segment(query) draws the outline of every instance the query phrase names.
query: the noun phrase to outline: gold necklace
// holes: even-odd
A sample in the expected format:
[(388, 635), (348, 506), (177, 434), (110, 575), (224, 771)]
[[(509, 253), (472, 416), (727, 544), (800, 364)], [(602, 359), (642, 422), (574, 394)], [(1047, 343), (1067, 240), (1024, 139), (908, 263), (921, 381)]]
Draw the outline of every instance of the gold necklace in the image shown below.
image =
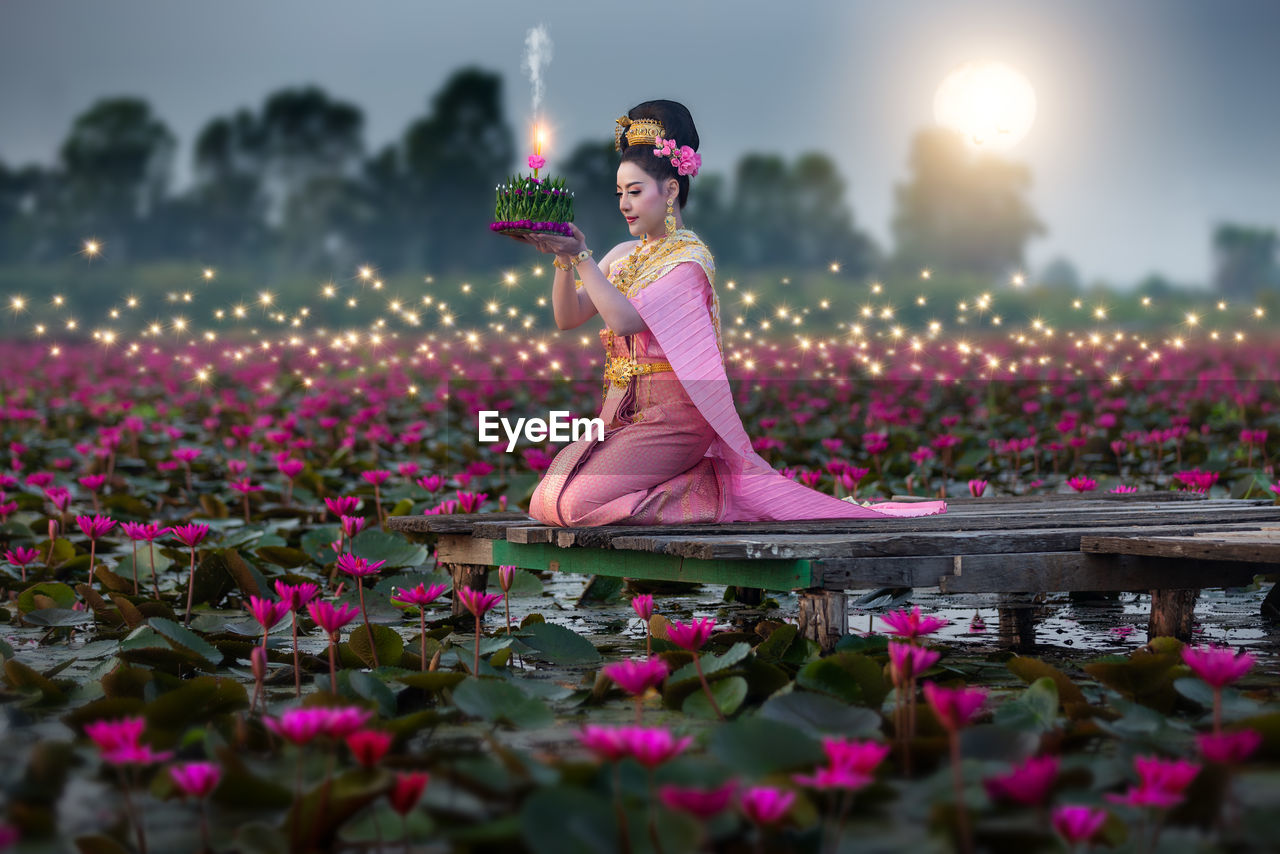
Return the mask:
[(657, 250), (665, 242), (665, 237), (647, 244), (642, 242), (624, 259), (614, 282), (615, 288), (621, 293), (625, 295), (639, 270), (643, 268), (644, 264)]

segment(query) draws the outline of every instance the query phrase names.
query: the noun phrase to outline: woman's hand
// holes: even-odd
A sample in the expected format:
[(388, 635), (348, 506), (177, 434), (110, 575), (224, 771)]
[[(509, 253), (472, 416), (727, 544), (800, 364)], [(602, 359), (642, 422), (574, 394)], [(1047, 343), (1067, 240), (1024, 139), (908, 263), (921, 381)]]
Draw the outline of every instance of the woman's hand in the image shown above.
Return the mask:
[(528, 235), (529, 242), (535, 245), (540, 251), (563, 257), (570, 257), (578, 254), (586, 248), (585, 235), (571, 222), (569, 226), (572, 232), (572, 236), (567, 236), (545, 232), (539, 233), (535, 232)]

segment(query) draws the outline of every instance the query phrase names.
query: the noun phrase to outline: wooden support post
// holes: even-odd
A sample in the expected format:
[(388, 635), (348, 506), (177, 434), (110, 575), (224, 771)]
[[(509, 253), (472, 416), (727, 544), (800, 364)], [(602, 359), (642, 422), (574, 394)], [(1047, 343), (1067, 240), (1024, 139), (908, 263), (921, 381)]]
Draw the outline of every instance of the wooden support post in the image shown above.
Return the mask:
[(734, 588), (734, 599), (741, 604), (751, 606), (759, 606), (763, 601), (764, 591), (759, 588), (736, 586)]
[[(482, 591), (486, 589), (488, 574), (490, 567), (485, 565), (457, 563), (459, 564), (442, 564), (442, 568), (450, 572), (453, 581), (454, 589), (469, 588)], [(452, 602), (452, 615), (456, 617), (470, 613), (460, 599), (455, 596)]]
[(1001, 645), (1018, 652), (1030, 652), (1036, 647), (1035, 628), (1034, 597), (1026, 594), (1001, 594), (998, 598), (999, 638)]
[(801, 635), (818, 643), (824, 652), (830, 652), (842, 637), (848, 633), (848, 598), (846, 592), (820, 589), (810, 589), (800, 592), (798, 603), (799, 631)]
[(1194, 607), (1199, 594), (1199, 589), (1166, 589), (1151, 591), (1151, 608), (1148, 631), (1148, 640), (1160, 637), (1174, 637), (1185, 642), (1191, 641)]

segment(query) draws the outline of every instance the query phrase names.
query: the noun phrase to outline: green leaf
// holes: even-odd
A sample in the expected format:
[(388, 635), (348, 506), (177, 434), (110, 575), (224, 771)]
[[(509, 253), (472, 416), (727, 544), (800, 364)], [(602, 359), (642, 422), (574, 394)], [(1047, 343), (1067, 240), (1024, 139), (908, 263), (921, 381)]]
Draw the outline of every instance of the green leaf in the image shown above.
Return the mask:
[(357, 535), (351, 543), (351, 553), (371, 561), (385, 560), (384, 568), (417, 567), (428, 562), (428, 554), (425, 547), (408, 541), (403, 535), (389, 533), (374, 529), (368, 529)]
[(1038, 679), (1017, 698), (1005, 701), (996, 710), (994, 718), (996, 724), (1023, 732), (1046, 733), (1057, 728), (1057, 714), (1059, 703), (1057, 686), (1053, 679), (1046, 676)]
[(57, 607), (61, 608), (70, 609), (78, 600), (74, 590), (66, 584), (59, 582), (40, 582), (25, 589), (18, 596), (17, 603), (19, 611), (25, 614), (39, 609), (35, 602), (35, 595), (41, 595), (53, 600)]
[(66, 627), (83, 625), (94, 621), (94, 616), (91, 612), (73, 610), (64, 608), (47, 608), (30, 612), (24, 616), (24, 620), (30, 625), (47, 627)]
[(256, 549), (255, 554), (260, 558), (275, 565), (288, 569), (306, 565), (312, 562), (312, 557), (303, 550), (282, 546), (266, 546)]
[(798, 729), (783, 723), (756, 716), (743, 718), (719, 726), (713, 731), (709, 745), (709, 753), (730, 769), (747, 777), (756, 778), (784, 772), (806, 770), (824, 761), (824, 755), (819, 742)]
[(4, 661), (3, 668), (6, 680), (11, 686), (18, 689), (29, 688), (34, 688), (40, 691), (43, 700), (52, 702), (61, 701), (65, 696), (63, 690), (49, 679), (27, 665), (14, 658)]
[(324, 564), (332, 561), (335, 556), (329, 544), (338, 540), (342, 529), (336, 525), (324, 525), (311, 529), (302, 535), (300, 542), (302, 550), (308, 553), (317, 563)]
[[(398, 632), (387, 626), (371, 624), (373, 644), (370, 644), (370, 637), (364, 625), (357, 626), (351, 633), (348, 642), (342, 645), (361, 662), (370, 668), (375, 667), (372, 649), (376, 647), (377, 657), (377, 666), (397, 666), (401, 660), (404, 650), (404, 642)], [(340, 647), (340, 652), (345, 651)], [(347, 657), (343, 656), (345, 662)]]
[[(740, 708), (748, 693), (747, 680), (740, 676), (730, 676), (710, 684), (711, 692), (720, 711), (726, 718), (730, 717)], [(716, 719), (716, 715), (704, 691), (700, 690), (691, 694), (685, 699), (682, 709), (685, 714), (705, 719)]]
[(514, 633), (523, 644), (555, 663), (567, 665), (586, 664), (595, 664), (602, 660), (600, 653), (587, 639), (565, 627), (546, 622), (533, 624)]
[(759, 709), (757, 716), (792, 726), (812, 736), (838, 735), (863, 738), (873, 736), (881, 731), (882, 719), (878, 713), (870, 709), (847, 705), (832, 697), (823, 694), (807, 692), (793, 692), (770, 698)]
[(396, 681), (417, 689), (434, 692), (453, 688), (467, 678), (465, 674), (452, 671), (427, 671), (415, 673), (401, 674), (394, 677)]
[(466, 714), (487, 721), (503, 721), (517, 727), (532, 729), (548, 726), (554, 723), (554, 715), (542, 702), (526, 695), (509, 682), (493, 678), (473, 678), (465, 679), (453, 692), (454, 704)]
[(396, 696), (382, 680), (371, 674), (358, 670), (344, 670), (340, 676), (339, 681), (340, 691), (345, 677), (345, 681), (355, 695), (361, 698), (369, 700), (375, 703), (381, 716), (389, 718), (394, 716), (396, 712)]
[(193, 632), (174, 622), (160, 617), (153, 617), (147, 621), (147, 625), (159, 633), (175, 648), (180, 648), (195, 654), (211, 666), (218, 666), (222, 660), (222, 656), (220, 652)]
[(836, 653), (805, 665), (796, 676), (796, 684), (802, 688), (827, 694), (849, 703), (864, 705), (873, 709), (879, 709), (888, 693), (889, 687), (884, 678), (882, 665), (860, 653)]
[(784, 623), (773, 630), (768, 637), (756, 647), (756, 653), (758, 657), (772, 661), (776, 661), (781, 659), (793, 642), (798, 632), (798, 626)]
[(1019, 656), (1014, 656), (1006, 664), (1009, 670), (1025, 682), (1030, 684), (1041, 678), (1048, 677), (1055, 683), (1059, 699), (1064, 707), (1071, 704), (1085, 704), (1087, 701), (1081, 689), (1068, 677), (1058, 669), (1036, 658)]
[[(731, 667), (744, 659), (749, 654), (751, 647), (747, 642), (738, 642), (721, 654), (706, 653), (699, 656), (703, 672), (708, 678), (713, 674)], [(697, 670), (694, 664), (690, 662), (682, 667), (669, 677), (669, 685), (674, 687), (687, 680), (698, 680)]]

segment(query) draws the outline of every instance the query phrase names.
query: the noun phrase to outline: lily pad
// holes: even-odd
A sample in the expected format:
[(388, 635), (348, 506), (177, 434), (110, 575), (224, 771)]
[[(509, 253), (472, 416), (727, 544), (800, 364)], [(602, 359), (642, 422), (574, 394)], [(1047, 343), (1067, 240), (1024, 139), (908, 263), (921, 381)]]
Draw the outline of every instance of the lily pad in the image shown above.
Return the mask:
[(505, 680), (493, 678), (468, 678), (453, 691), (453, 703), (465, 713), (473, 717), (492, 722), (502, 721), (521, 728), (534, 729), (551, 725), (554, 721), (554, 715), (542, 702), (530, 697)]
[(587, 639), (565, 627), (546, 622), (533, 624), (514, 633), (525, 646), (555, 663), (568, 665), (595, 664), (602, 660), (599, 652)]

